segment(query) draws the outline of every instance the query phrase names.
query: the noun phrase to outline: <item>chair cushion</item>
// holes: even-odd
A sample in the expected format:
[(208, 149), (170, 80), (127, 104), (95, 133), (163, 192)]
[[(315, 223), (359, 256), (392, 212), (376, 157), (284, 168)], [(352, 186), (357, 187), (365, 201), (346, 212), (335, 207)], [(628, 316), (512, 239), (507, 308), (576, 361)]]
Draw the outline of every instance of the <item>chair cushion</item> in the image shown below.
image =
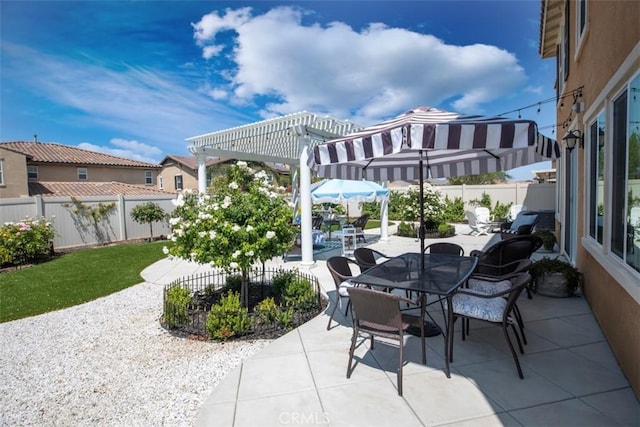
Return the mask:
[(511, 232), (512, 231), (517, 231), (520, 226), (533, 224), (536, 220), (538, 215), (521, 214), (516, 217), (516, 218), (512, 223), (510, 227)]
[(453, 309), (454, 313), (465, 316), (492, 322), (502, 322), (504, 311), (507, 305), (507, 300), (501, 297), (491, 298), (482, 298), (471, 295), (459, 293), (453, 296), (452, 301)]
[(511, 282), (508, 280), (497, 281), (493, 281), (483, 280), (475, 278), (470, 278), (468, 281), (468, 288), (474, 292), (479, 293), (486, 295), (493, 294), (509, 290), (511, 287)]
[(340, 296), (345, 297), (349, 297), (348, 291), (347, 288), (352, 287), (355, 285), (348, 280), (341, 283), (338, 289)]

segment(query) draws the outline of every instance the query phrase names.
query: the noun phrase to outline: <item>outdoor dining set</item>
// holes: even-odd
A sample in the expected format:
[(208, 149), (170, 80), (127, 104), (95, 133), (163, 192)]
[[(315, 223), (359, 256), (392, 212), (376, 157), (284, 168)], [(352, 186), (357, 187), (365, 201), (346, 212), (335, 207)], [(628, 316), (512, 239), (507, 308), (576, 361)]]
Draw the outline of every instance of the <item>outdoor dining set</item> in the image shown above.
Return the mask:
[[(523, 374), (511, 336), (515, 337), (519, 352), (524, 354), (523, 344), (527, 343), (524, 331), (524, 320), (516, 302), (523, 292), (530, 294), (531, 275), (527, 272), (532, 264), (530, 256), (543, 245), (539, 237), (530, 234), (504, 239), (483, 251), (473, 251), (466, 256), (462, 247), (454, 243), (434, 243), (426, 247), (424, 252), (409, 252), (394, 257), (363, 246), (354, 250), (354, 259), (342, 256), (335, 256), (327, 260), (327, 266), (335, 283), (336, 301), (332, 308), (327, 329), (330, 330), (334, 315), (339, 305), (346, 301), (345, 316), (351, 319), (353, 332), (349, 354), (347, 377), (351, 376), (355, 349), (361, 336), (371, 337), (370, 349), (374, 350), (374, 337), (397, 340), (399, 351), (397, 374), (398, 394), (402, 396), (402, 377), (404, 344), (407, 334), (420, 337), (423, 365), (427, 360), (425, 338), (442, 335), (444, 340), (445, 374), (450, 378), (450, 364), (453, 360), (454, 325), (458, 318), (462, 320), (461, 336), (463, 341), (470, 330), (470, 319), (493, 323), (501, 327), (521, 379)], [(443, 319), (438, 321), (427, 307), (439, 306)]]

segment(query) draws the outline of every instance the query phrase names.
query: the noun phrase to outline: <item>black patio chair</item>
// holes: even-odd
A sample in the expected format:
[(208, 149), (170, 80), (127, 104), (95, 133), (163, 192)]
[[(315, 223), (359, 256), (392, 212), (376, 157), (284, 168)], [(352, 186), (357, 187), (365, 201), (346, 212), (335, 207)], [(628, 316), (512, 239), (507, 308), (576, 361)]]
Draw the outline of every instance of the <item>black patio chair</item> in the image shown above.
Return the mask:
[(366, 239), (364, 235), (364, 230), (369, 218), (370, 218), (370, 214), (365, 214), (348, 224), (356, 229), (356, 238), (358, 239), (362, 239), (366, 243)]
[(354, 253), (354, 257), (360, 268), (362, 272), (363, 272), (376, 265), (380, 259), (389, 259), (390, 257), (386, 255), (381, 252), (365, 247), (360, 247), (355, 249)]
[(361, 333), (368, 334), (371, 340), (370, 349), (374, 351), (374, 337), (381, 337), (398, 341), (399, 353), (397, 372), (397, 385), (398, 395), (402, 397), (402, 373), (404, 361), (404, 335), (409, 327), (416, 326), (421, 330), (422, 363), (426, 364), (426, 353), (424, 329), (424, 324), (419, 316), (406, 314), (401, 311), (400, 303), (415, 304), (414, 302), (401, 296), (362, 287), (352, 287), (347, 289), (353, 309), (353, 332), (349, 354), (349, 360), (347, 370), (347, 378), (351, 377), (354, 352), (358, 337)]
[[(449, 312), (448, 332), (449, 362), (453, 362), (454, 323), (459, 318), (480, 320), (501, 326), (506, 340), (511, 352), (517, 368), (519, 378), (523, 380), (523, 375), (517, 354), (510, 338), (508, 329), (510, 325), (517, 341), (520, 353), (524, 355), (524, 350), (517, 330), (515, 326), (517, 322), (512, 315), (516, 301), (524, 289), (528, 288), (532, 280), (531, 275), (527, 273), (521, 273), (509, 279), (509, 284), (504, 290), (496, 290), (490, 294), (480, 293), (464, 288), (457, 291), (452, 298), (452, 308)], [(462, 325), (462, 340), (465, 341), (465, 321)]]
[(454, 243), (448, 242), (436, 242), (438, 243), (433, 243), (425, 247), (424, 253), (439, 254), (443, 254), (459, 256), (464, 256), (464, 249), (459, 245)]
[[(335, 256), (328, 259), (326, 263), (328, 269), (334, 281), (336, 292), (336, 302), (331, 311), (329, 321), (327, 326), (327, 330), (330, 330), (332, 320), (338, 305), (340, 305), (343, 298), (350, 298), (347, 289), (353, 286), (350, 281), (350, 280), (354, 275), (350, 265), (357, 266), (356, 262), (348, 258), (341, 256)], [(347, 315), (350, 304), (349, 300), (345, 309), (345, 316)]]

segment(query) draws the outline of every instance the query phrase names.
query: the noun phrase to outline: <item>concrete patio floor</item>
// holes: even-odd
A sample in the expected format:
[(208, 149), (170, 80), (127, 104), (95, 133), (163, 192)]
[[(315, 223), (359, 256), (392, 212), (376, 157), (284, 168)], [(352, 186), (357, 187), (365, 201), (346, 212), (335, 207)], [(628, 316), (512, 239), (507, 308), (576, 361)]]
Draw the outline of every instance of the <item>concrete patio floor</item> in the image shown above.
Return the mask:
[[(352, 329), (343, 309), (336, 314), (331, 330), (327, 331), (328, 311), (273, 342), (257, 354), (247, 359), (216, 386), (201, 408), (197, 426), (237, 426), (313, 425), (344, 426), (423, 426), (428, 425), (587, 426), (640, 425), (640, 406), (606, 341), (586, 301), (580, 296), (558, 299), (535, 295), (529, 300), (524, 293), (518, 304), (525, 320), (528, 344), (520, 358), (525, 380), (518, 379), (514, 363), (500, 328), (479, 322), (471, 322), (471, 335), (463, 342), (460, 338), (458, 321), (451, 378), (446, 377), (444, 371), (444, 341), (442, 336), (427, 339), (427, 365), (421, 365), (419, 338), (410, 336), (406, 342), (403, 395), (398, 397), (396, 386), (397, 346), (383, 343), (370, 350), (368, 340), (361, 339), (356, 351), (355, 366), (350, 379), (345, 378)], [(372, 242), (369, 246), (390, 255), (419, 250), (419, 243), (413, 239), (390, 236), (389, 240)], [(437, 241), (453, 241), (464, 246), (466, 254), (491, 244), (500, 236), (467, 236), (463, 227), (455, 237)], [(173, 276), (191, 274), (194, 266), (160, 262), (154, 270), (157, 280), (172, 280)], [(335, 288), (323, 259), (308, 270), (316, 275), (331, 301), (335, 303)], [(292, 267), (300, 264), (274, 259), (273, 264)], [(441, 322), (442, 315), (438, 305), (432, 309), (432, 315)], [(321, 258), (339, 254), (340, 249)], [(550, 254), (534, 254), (538, 258)]]

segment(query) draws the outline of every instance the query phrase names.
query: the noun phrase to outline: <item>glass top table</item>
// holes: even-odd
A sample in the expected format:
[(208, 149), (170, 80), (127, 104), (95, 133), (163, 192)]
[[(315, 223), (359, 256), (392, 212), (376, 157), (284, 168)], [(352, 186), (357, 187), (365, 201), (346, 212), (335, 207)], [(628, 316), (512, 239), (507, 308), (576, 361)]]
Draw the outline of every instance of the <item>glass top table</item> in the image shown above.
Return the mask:
[[(446, 299), (448, 310), (451, 310), (451, 298), (457, 289), (464, 284), (476, 267), (477, 257), (456, 256), (440, 254), (405, 253), (374, 266), (352, 279), (352, 283), (387, 289), (397, 289), (420, 293), (421, 315), (424, 320), (427, 295), (436, 295), (439, 303)], [(442, 304), (445, 328), (441, 330), (445, 340), (446, 375), (450, 377), (449, 363), (448, 326), (447, 317)]]

